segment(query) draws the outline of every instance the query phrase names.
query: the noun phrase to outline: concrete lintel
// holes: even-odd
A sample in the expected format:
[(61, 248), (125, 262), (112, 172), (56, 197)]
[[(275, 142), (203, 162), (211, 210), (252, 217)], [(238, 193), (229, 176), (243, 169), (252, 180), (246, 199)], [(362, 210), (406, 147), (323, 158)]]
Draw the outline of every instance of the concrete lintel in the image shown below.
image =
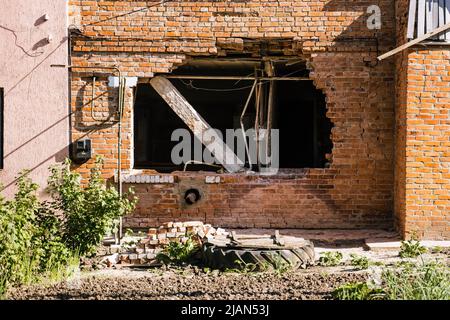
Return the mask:
[[(109, 80), (108, 86), (111, 87), (115, 88), (119, 87), (119, 77), (114, 76), (110, 76), (109, 78), (108, 76), (108, 82)], [(136, 77), (125, 77), (126, 83), (126, 87), (136, 87), (136, 86), (138, 82), (138, 78)]]
[[(392, 241), (392, 239), (387, 239), (385, 240), (381, 239), (366, 239), (365, 244), (367, 248), (372, 251), (396, 250), (399, 250), (401, 246), (401, 241)], [(450, 241), (434, 241), (424, 240), (419, 242), (421, 245), (427, 248), (441, 247), (444, 248), (450, 248)]]

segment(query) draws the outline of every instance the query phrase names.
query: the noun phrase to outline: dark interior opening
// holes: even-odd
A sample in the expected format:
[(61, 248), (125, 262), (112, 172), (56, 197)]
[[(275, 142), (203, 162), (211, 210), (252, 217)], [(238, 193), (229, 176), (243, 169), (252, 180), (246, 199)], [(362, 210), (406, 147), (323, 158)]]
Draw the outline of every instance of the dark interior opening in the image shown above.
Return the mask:
[[(332, 125), (326, 114), (325, 94), (315, 88), (311, 80), (301, 81), (272, 81), (273, 89), (272, 128), (280, 130), (280, 168), (318, 168), (327, 166), (326, 154), (331, 153), (332, 147), (330, 136)], [(180, 128), (189, 129), (186, 125), (149, 84), (142, 83), (137, 86), (134, 116), (134, 149), (135, 168), (141, 169), (145, 168), (154, 169), (160, 172), (168, 172), (184, 169), (184, 165), (174, 165), (171, 160), (171, 151), (178, 141), (171, 141), (172, 132)], [(209, 79), (205, 80), (169, 79), (172, 83), (196, 110), (212, 127), (221, 131), (225, 138), (225, 129), (240, 129), (240, 117), (254, 80), (223, 80)], [(254, 76), (256, 71), (261, 76), (268, 77), (264, 72), (264, 62), (251, 60), (237, 61), (219, 61), (213, 60), (186, 64), (171, 75), (222, 76)], [(273, 75), (283, 77), (303, 77), (309, 74), (303, 62), (286, 60), (274, 64)], [(264, 129), (267, 122), (267, 104), (270, 85), (270, 81), (261, 81), (261, 101), (260, 123)], [(243, 122), (246, 129), (254, 127), (256, 115), (255, 99), (253, 95)], [(217, 167), (189, 163), (185, 170), (191, 171), (196, 170), (217, 171)], [(192, 133), (191, 139), (195, 139)], [(253, 166), (252, 170), (258, 170)]]
[(326, 116), (326, 107), (325, 96), (321, 91), (316, 89), (311, 81), (287, 81), (285, 82), (277, 82), (276, 87), (277, 93), (276, 98), (274, 116), (278, 119), (278, 123), (274, 122), (274, 128), (280, 129), (280, 168), (322, 168), (327, 166), (326, 154), (331, 153), (332, 148), (332, 144), (330, 136), (332, 127), (332, 123)]

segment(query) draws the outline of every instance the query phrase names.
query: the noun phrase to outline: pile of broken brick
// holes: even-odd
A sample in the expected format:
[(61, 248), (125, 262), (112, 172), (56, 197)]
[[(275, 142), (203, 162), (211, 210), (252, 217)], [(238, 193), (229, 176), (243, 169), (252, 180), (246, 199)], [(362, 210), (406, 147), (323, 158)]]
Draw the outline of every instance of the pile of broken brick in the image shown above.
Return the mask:
[(157, 228), (152, 228), (148, 230), (148, 238), (140, 242), (144, 247), (157, 248), (165, 245), (172, 241), (184, 243), (191, 237), (199, 241), (209, 240), (218, 235), (228, 235), (228, 232), (221, 228), (215, 228), (208, 224), (204, 224), (199, 221), (191, 221), (187, 222), (168, 222)]
[(103, 257), (100, 263), (107, 267), (115, 265), (121, 266), (138, 265), (149, 266), (160, 264), (156, 259), (157, 254), (161, 252), (165, 246), (171, 242), (176, 242), (185, 243), (189, 238), (201, 245), (206, 241), (210, 241), (216, 237), (226, 237), (230, 233), (221, 228), (214, 228), (209, 224), (205, 224), (200, 221), (189, 221), (185, 222), (167, 222), (157, 228), (149, 228), (147, 236), (126, 237), (122, 240), (122, 244), (118, 245), (111, 245), (109, 248), (109, 254)]

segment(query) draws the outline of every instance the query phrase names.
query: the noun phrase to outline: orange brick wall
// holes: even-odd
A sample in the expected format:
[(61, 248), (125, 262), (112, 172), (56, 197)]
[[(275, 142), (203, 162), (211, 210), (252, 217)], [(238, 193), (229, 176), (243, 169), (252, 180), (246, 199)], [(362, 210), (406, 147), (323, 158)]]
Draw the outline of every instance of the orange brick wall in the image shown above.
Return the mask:
[[(450, 51), (448, 47), (429, 46), (427, 49), (417, 48), (406, 50), (396, 57), (397, 75), (396, 84), (397, 88), (396, 119), (396, 149), (395, 200), (396, 224), (403, 237), (409, 237), (414, 234), (424, 239), (450, 239), (450, 95), (448, 85), (450, 78)], [(398, 26), (397, 35), (399, 45), (406, 41), (406, 22), (408, 1), (397, 1)]]
[[(335, 125), (332, 131), (333, 150), (331, 167), (324, 169), (299, 169), (272, 177), (253, 177), (242, 174), (223, 174), (219, 184), (205, 184), (205, 173), (173, 173), (174, 183), (145, 183), (133, 184), (140, 199), (137, 211), (125, 219), (127, 225), (145, 227), (155, 225), (165, 221), (198, 219), (225, 227), (344, 228), (392, 227), (394, 174), (394, 61), (389, 61), (376, 65), (377, 39), (379, 52), (388, 51), (394, 44), (394, 5), (392, 0), (378, 1), (383, 13), (381, 30), (368, 30), (366, 9), (373, 1), (318, 0), (314, 1), (179, 1), (153, 7), (147, 11), (112, 19), (110, 18), (156, 3), (151, 1), (81, 1), (71, 0), (71, 22), (81, 30), (83, 35), (72, 34), (72, 64), (80, 66), (118, 66), (125, 75), (138, 77), (144, 83), (156, 73), (168, 73), (186, 60), (200, 56), (225, 56), (232, 52), (246, 52), (259, 55), (258, 40), (265, 39), (287, 56), (301, 56), (310, 62), (312, 80), (327, 96), (327, 115)], [(108, 70), (77, 70), (72, 75), (72, 140), (87, 136), (92, 139), (94, 154), (103, 154), (106, 159), (105, 177), (110, 178), (114, 175), (117, 161), (117, 120), (114, 112), (117, 101), (117, 89), (107, 88), (107, 77), (112, 72)], [(126, 172), (133, 168), (133, 90), (128, 88), (123, 123), (122, 168)], [(184, 190), (190, 186), (197, 186), (204, 196), (198, 204), (187, 208), (181, 198)], [(106, 120), (102, 123), (93, 119), (91, 113), (92, 77), (95, 73), (97, 80), (93, 117)], [(91, 161), (75, 168), (85, 174), (92, 165)], [(145, 170), (142, 174), (156, 174)]]
[(406, 75), (407, 79), (406, 96), (406, 102), (402, 111), (405, 115), (406, 140), (405, 153), (405, 198), (402, 230), (406, 236), (416, 233), (422, 238), (433, 239), (450, 239), (450, 113), (450, 89), (447, 84), (450, 79), (450, 51), (445, 48), (434, 48), (410, 50), (406, 55), (407, 63)]

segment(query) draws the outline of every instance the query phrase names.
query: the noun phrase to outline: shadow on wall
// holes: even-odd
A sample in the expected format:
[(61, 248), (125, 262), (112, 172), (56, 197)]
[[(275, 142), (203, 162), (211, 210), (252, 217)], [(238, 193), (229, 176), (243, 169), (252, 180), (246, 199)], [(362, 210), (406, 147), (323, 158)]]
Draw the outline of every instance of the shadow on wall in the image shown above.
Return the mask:
[[(374, 47), (372, 51), (377, 52), (377, 56), (382, 53), (378, 51), (380, 46), (393, 47), (395, 44), (395, 4), (393, 0), (388, 9), (386, 6), (388, 2), (380, 0), (374, 1), (359, 1), (337, 0), (333, 0), (326, 3), (323, 8), (323, 11), (340, 12), (353, 12), (360, 16), (350, 24), (344, 31), (339, 34), (332, 35), (336, 40), (350, 43), (353, 38), (356, 45), (358, 41)], [(378, 26), (373, 25), (377, 20), (382, 24)], [(374, 56), (374, 63), (377, 63), (376, 56)], [(360, 2), (360, 5), (356, 5), (355, 2)], [(379, 19), (374, 19), (374, 17), (379, 17)]]
[[(60, 42), (58, 46), (53, 50), (43, 59), (37, 64), (28, 72), (22, 77), (20, 78), (18, 82), (13, 85), (5, 94), (5, 98), (7, 96), (9, 92), (13, 91), (17, 86), (25, 80), (36, 70), (49, 58), (65, 43), (67, 42), (68, 38), (66, 37), (64, 37)], [(41, 39), (38, 43), (41, 41), (42, 41)]]
[[(24, 170), (26, 170), (30, 173), (32, 173), (37, 169), (47, 162), (53, 159), (57, 162), (61, 162), (65, 160), (67, 158), (68, 154), (68, 147), (66, 147), (53, 154), (40, 162), (31, 168), (24, 168)], [(3, 186), (0, 190), (0, 192), (12, 186), (18, 181), (19, 177), (16, 177), (16, 178), (7, 184)]]
[[(391, 44), (395, 41), (394, 37), (383, 37), (384, 34), (389, 34), (391, 29), (384, 26), (389, 16), (385, 16), (383, 12), (381, 17), (383, 24), (381, 30), (375, 29), (368, 29), (367, 22), (371, 14), (366, 12), (371, 3), (363, 1), (357, 1), (362, 5), (355, 7), (354, 1), (342, 0), (333, 0), (327, 2), (323, 8), (323, 11), (338, 12), (355, 12), (355, 17), (358, 13), (358, 18), (349, 24), (345, 30), (336, 35), (330, 34), (329, 37), (338, 40), (334, 47), (344, 48), (350, 45), (362, 46), (361, 52), (369, 52), (373, 53), (370, 63), (366, 64), (368, 66), (374, 66), (378, 52), (379, 41), (383, 41), (383, 43)], [(314, 193), (314, 196), (321, 201), (332, 211), (339, 211), (339, 207), (345, 207), (347, 203), (351, 201), (351, 198), (335, 200), (328, 189), (317, 190), (312, 187), (300, 185), (296, 188), (306, 190), (310, 193)], [(78, 91), (77, 102), (81, 104), (77, 108), (76, 122), (79, 126), (79, 130), (84, 131), (99, 130), (99, 125), (82, 125), (85, 120), (83, 117), (82, 108), (90, 103), (83, 104), (87, 99), (89, 92), (86, 83), (83, 88)], [(266, 190), (269, 194), (271, 190), (268, 185), (272, 183), (268, 177), (267, 184), (255, 184), (252, 188)], [(236, 199), (236, 205), (246, 197), (251, 196), (252, 190), (243, 191), (241, 195), (240, 199)], [(114, 109), (112, 107), (113, 103), (108, 103), (110, 115), (107, 119), (111, 119), (111, 113)], [(331, 84), (327, 90), (332, 90), (334, 79), (330, 79)], [(308, 177), (306, 170), (299, 179)], [(114, 124), (104, 124), (105, 128)], [(320, 88), (326, 93), (325, 88)], [(101, 96), (93, 98), (96, 100)], [(331, 51), (335, 48), (331, 48)]]
[(11, 151), (9, 153), (5, 154), (4, 159), (5, 159), (12, 155), (24, 147), (31, 143), (50, 130), (55, 127), (59, 124), (65, 121), (68, 121), (68, 119), (70, 115), (69, 115), (62, 118), (51, 125), (26, 141), (22, 144)]
[(16, 31), (2, 25), (0, 25), (0, 29), (6, 30), (12, 34), (14, 38), (14, 42), (15, 46), (19, 48), (24, 54), (30, 57), (37, 57), (43, 54), (45, 52), (34, 52), (30, 53), (30, 51), (34, 51), (38, 48), (35, 49), (35, 45), (31, 50), (27, 50), (22, 46), (18, 43), (18, 37)]
[[(118, 122), (115, 118), (117, 115), (117, 94), (118, 88), (108, 87), (106, 92), (104, 89), (98, 90), (102, 92), (92, 98), (92, 87), (94, 83), (92, 76), (91, 81), (90, 88), (88, 88), (88, 82), (86, 77), (80, 78), (85, 81), (82, 87), (78, 90), (76, 98), (76, 111), (74, 112), (75, 120), (74, 128), (79, 131), (88, 133), (93, 131), (112, 127)], [(101, 99), (106, 97), (107, 101), (108, 115), (103, 119), (97, 121), (92, 117), (93, 109), (91, 109), (91, 114), (85, 117), (84, 107), (94, 106), (96, 109), (98, 104), (103, 101)], [(102, 82), (108, 76), (103, 74), (97, 77), (98, 78), (97, 83)]]
[[(55, 48), (42, 58), (35, 59), (45, 54), (45, 50), (35, 51), (50, 44), (47, 38), (42, 39), (33, 45), (31, 49), (28, 49), (21, 45), (16, 31), (0, 24), (0, 30), (4, 30), (10, 32), (14, 39), (14, 45), (20, 49), (23, 53), (25, 55), (36, 60), (37, 64), (36, 64), (13, 84), (8, 89), (5, 93), (5, 98), (24, 81), (28, 78), (59, 50), (63, 45), (67, 44), (68, 37), (63, 37)], [(52, 129), (61, 123), (68, 120), (68, 116), (65, 116), (49, 126), (23, 143), (15, 148), (4, 156), (4, 158), (10, 157), (23, 148), (31, 143), (36, 142), (36, 139), (47, 133)], [(33, 172), (51, 159), (55, 159), (57, 161), (61, 161), (68, 156), (68, 147), (66, 147), (51, 155), (31, 168), (23, 168)], [(1, 192), (2, 191), (13, 185), (17, 182), (17, 178), (2, 186)]]

